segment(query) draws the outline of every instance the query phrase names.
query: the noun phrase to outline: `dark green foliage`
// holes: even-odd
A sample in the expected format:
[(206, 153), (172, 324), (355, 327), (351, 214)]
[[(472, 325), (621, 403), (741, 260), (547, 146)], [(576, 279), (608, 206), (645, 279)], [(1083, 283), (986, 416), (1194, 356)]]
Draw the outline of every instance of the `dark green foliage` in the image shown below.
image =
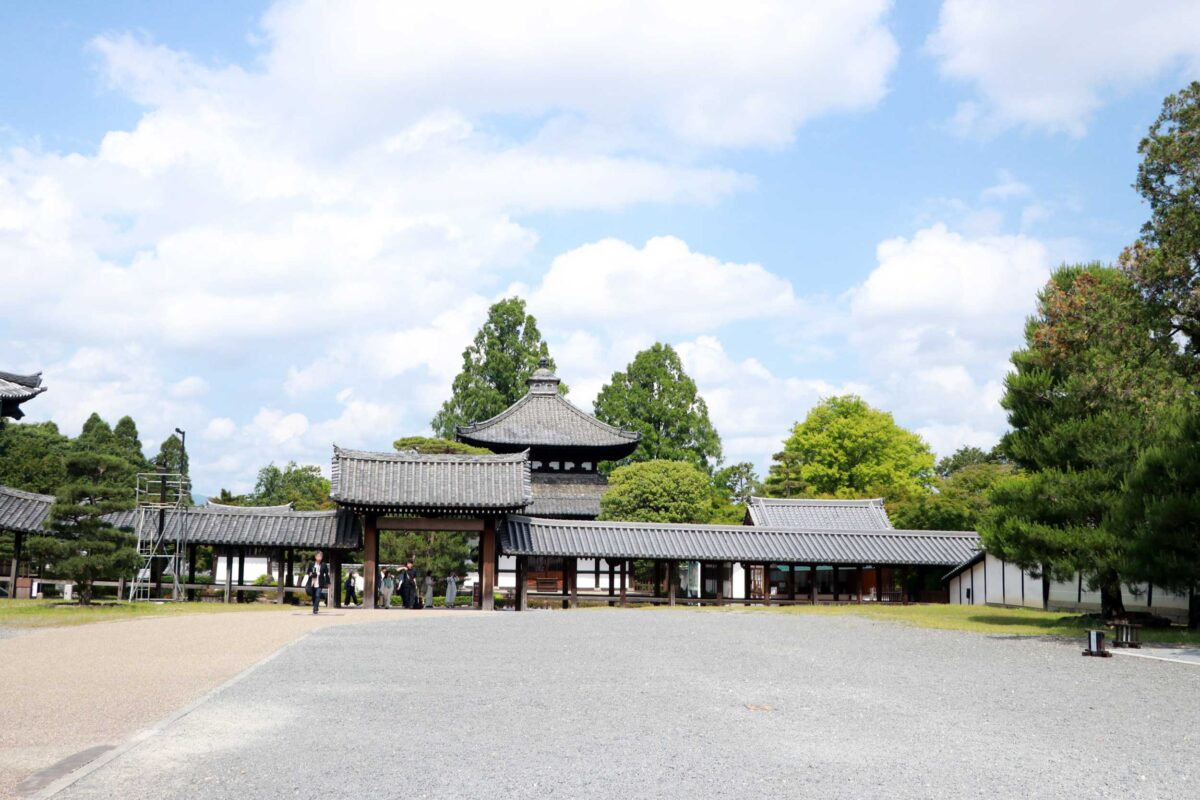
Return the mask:
[(79, 434), (75, 441), (77, 451), (84, 452), (106, 453), (115, 455), (120, 452), (112, 429), (106, 421), (102, 419), (98, 413), (93, 412), (84, 423)]
[(26, 424), (10, 423), (0, 429), (0, 484), (22, 490), (52, 495), (66, 480), (66, 459), (71, 450), (71, 441), (59, 433), (57, 426), (51, 422)]
[(189, 476), (189, 465), (187, 455), (183, 447), (183, 443), (178, 435), (171, 433), (161, 444), (158, 452), (153, 460), (154, 468), (163, 467), (167, 473), (179, 474)]
[[(439, 583), (435, 588), (436, 593), (444, 593), (445, 586), (440, 582), (452, 572), (456, 573), (460, 579), (475, 566), (473, 549), (466, 534), (459, 532), (414, 532), (382, 531), (380, 538), (380, 562), (384, 564), (399, 565), (411, 560), (418, 575), (432, 574)], [(418, 591), (423, 593), (423, 587), (418, 584)]]
[(1157, 588), (1192, 596), (1189, 627), (1200, 628), (1200, 410), (1194, 408), (1175, 412), (1162, 442), (1144, 450), (1127, 476), (1122, 499), (1114, 510), (1112, 522), (1130, 540), (1125, 567), (1128, 579), (1150, 582)]
[(114, 454), (124, 458), (132, 464), (136, 465), (139, 471), (146, 471), (150, 466), (144, 455), (136, 424), (130, 416), (123, 416), (113, 429), (112, 445)]
[(752, 464), (748, 462), (740, 462), (717, 470), (713, 478), (713, 484), (723, 496), (731, 502), (746, 505), (752, 495), (762, 494), (763, 486)]
[[(1122, 263), (1133, 275), (1137, 284), (1151, 304), (1163, 309), (1170, 318), (1174, 328), (1185, 335), (1193, 359), (1200, 357), (1200, 82), (1193, 82), (1180, 92), (1165, 98), (1161, 113), (1137, 148), (1142, 157), (1135, 187), (1150, 206), (1151, 217), (1143, 227), (1141, 238), (1122, 254)], [(1191, 367), (1194, 371), (1198, 365), (1194, 359)]]
[(490, 454), (489, 450), (448, 439), (417, 436), (411, 436), (398, 439), (393, 443), (394, 448), (399, 452), (412, 451), (422, 454)]
[[(546, 359), (548, 367), (553, 370), (555, 366), (533, 316), (526, 314), (525, 300), (513, 297), (498, 302), (489, 309), (489, 316), (472, 343), (463, 353), (463, 367), (452, 383), (452, 395), (431, 422), (433, 429), (440, 438), (455, 439), (457, 426), (488, 419), (503, 411), (526, 394), (528, 377), (538, 368), (539, 359)], [(560, 383), (560, 392), (566, 394), (567, 386)]]
[(928, 492), (934, 473), (934, 458), (928, 446), (921, 437), (897, 425), (891, 414), (873, 408), (857, 396), (847, 395), (823, 400), (814, 407), (803, 421), (795, 425), (781, 452), (774, 454), (766, 484), (767, 492), (774, 497), (832, 497), (853, 498), (877, 496), (893, 501)]
[(608, 424), (640, 433), (642, 437), (637, 450), (622, 464), (655, 460), (687, 461), (711, 473), (722, 460), (721, 440), (709, 418), (706, 402), (699, 396), (695, 383), (685, 372), (678, 354), (670, 345), (657, 343), (650, 348), (639, 352), (623, 372), (615, 372), (599, 392), (594, 405), (595, 417)]
[(1026, 347), (1012, 354), (1014, 371), (1007, 376), (1003, 401), (1012, 429), (1002, 442), (1003, 450), (1024, 473), (999, 482), (991, 493), (992, 507), (980, 521), (979, 529), (988, 550), (1023, 567), (1059, 579), (1069, 579), (1082, 570), (1091, 586), (1099, 588), (1106, 617), (1123, 614), (1119, 578), (1127, 539), (1106, 522), (1141, 444), (1152, 439), (1164, 413), (1188, 394), (1188, 383), (1180, 376), (1177, 350), (1168, 336), (1163, 318), (1139, 296), (1126, 273), (1093, 264), (1059, 269), (1039, 296), (1037, 313), (1026, 325)]
[(987, 451), (970, 445), (961, 447), (950, 456), (944, 457), (937, 462), (936, 471), (939, 476), (945, 478), (964, 468), (984, 464), (995, 464), (1006, 463), (1007, 460), (1000, 451), (998, 446)]
[(67, 482), (58, 489), (48, 525), (54, 534), (30, 538), (29, 546), (31, 560), (48, 566), (51, 573), (73, 580), (79, 589), (81, 605), (91, 603), (93, 581), (131, 575), (140, 565), (133, 535), (129, 531), (115, 528), (104, 519), (104, 515), (133, 507), (134, 467), (121, 457), (98, 453), (75, 453), (66, 460)]
[(322, 476), (320, 468), (315, 465), (300, 465), (290, 460), (282, 470), (272, 463), (259, 471), (254, 491), (246, 499), (246, 506), (271, 506), (291, 503), (296, 511), (307, 511), (334, 508), (334, 503), (330, 498), (331, 482)]
[(990, 508), (989, 491), (1002, 480), (1013, 475), (1015, 469), (1010, 465), (985, 461), (955, 468), (949, 476), (938, 479), (935, 492), (918, 494), (905, 499), (889, 509), (889, 514), (896, 528), (914, 530), (975, 530), (982, 515)]
[(700, 523), (709, 521), (712, 514), (712, 495), (710, 477), (695, 465), (682, 461), (653, 460), (618, 467), (611, 473), (608, 490), (601, 499), (601, 519), (652, 522)]

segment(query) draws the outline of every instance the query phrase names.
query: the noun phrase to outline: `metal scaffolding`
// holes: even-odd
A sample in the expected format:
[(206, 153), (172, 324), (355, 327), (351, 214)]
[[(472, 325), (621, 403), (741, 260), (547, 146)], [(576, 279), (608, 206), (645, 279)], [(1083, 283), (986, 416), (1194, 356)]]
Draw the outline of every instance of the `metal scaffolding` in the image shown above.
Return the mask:
[(161, 584), (163, 577), (169, 575), (172, 582), (172, 599), (178, 601), (184, 599), (184, 589), (180, 574), (185, 567), (188, 519), (187, 509), (190, 505), (190, 482), (186, 475), (175, 473), (138, 473), (136, 482), (135, 531), (137, 535), (138, 552), (143, 562), (129, 587), (129, 601), (150, 600), (153, 593)]

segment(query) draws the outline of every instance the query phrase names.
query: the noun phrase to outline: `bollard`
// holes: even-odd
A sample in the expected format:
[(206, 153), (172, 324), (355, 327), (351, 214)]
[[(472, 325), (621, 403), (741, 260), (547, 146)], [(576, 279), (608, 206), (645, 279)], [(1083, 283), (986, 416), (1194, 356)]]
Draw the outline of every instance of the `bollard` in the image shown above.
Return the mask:
[(1137, 649), (1141, 649), (1140, 634), (1140, 625), (1128, 623), (1117, 623), (1114, 627), (1115, 633), (1113, 646), (1118, 647)]
[(1111, 657), (1112, 654), (1107, 649), (1105, 645), (1105, 635), (1103, 631), (1099, 630), (1089, 630), (1087, 633), (1087, 648), (1081, 654), (1085, 656), (1106, 657)]

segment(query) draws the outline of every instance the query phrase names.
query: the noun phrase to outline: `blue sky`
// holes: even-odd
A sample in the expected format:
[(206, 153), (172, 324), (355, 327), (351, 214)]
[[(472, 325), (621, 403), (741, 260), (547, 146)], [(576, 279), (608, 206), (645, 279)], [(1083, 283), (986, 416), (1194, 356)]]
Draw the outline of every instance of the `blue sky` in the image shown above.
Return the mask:
[(276, 4), (10, 3), (0, 10), (0, 369), (44, 371), (49, 392), (27, 408), (32, 419), (52, 418), (71, 434), (93, 409), (111, 419), (132, 413), (151, 444), (177, 426), (187, 429), (198, 490), (245, 489), (268, 461), (327, 462), (331, 443), (385, 449), (396, 436), (424, 432), (490, 302), (516, 291), (527, 298), (581, 407), (639, 349), (659, 339), (676, 344), (709, 403), (729, 458), (765, 466), (790, 426), (823, 395), (855, 391), (922, 434), (940, 454), (964, 444), (990, 445), (1005, 429), (997, 402), (1009, 355), (1049, 269), (1066, 260), (1115, 260), (1147, 213), (1132, 189), (1139, 141), (1167, 94), (1200, 75), (1199, 13), (1194, 4), (944, 2), (890, 6), (884, 2), (701, 4), (611, 2), (575, 8), (549, 2), (416, 4), (296, 1)]

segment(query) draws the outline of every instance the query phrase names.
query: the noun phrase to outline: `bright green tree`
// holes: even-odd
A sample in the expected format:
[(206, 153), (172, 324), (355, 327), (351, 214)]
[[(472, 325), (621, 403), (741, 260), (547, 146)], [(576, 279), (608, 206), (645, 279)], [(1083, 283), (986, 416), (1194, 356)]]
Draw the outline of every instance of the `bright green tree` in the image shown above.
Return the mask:
[(300, 465), (290, 460), (282, 469), (273, 463), (259, 470), (254, 491), (246, 498), (248, 506), (271, 506), (291, 503), (296, 511), (307, 511), (333, 508), (334, 504), (330, 497), (331, 485), (329, 480), (323, 477), (317, 465)]
[(1192, 370), (1200, 369), (1200, 82), (1194, 81), (1181, 91), (1166, 98), (1161, 112), (1138, 147), (1142, 159), (1134, 186), (1150, 206), (1151, 216), (1144, 226), (1139, 240), (1122, 254), (1122, 265), (1128, 269), (1147, 299), (1168, 314), (1173, 328), (1185, 336), (1193, 362), (1189, 365)]
[(634, 463), (616, 468), (610, 476), (608, 489), (602, 497), (600, 519), (653, 522), (696, 523), (708, 522), (712, 512), (712, 495), (709, 475), (695, 465), (682, 461), (654, 460)]
[(986, 451), (977, 447), (968, 445), (961, 447), (949, 456), (944, 457), (937, 462), (936, 471), (939, 476), (945, 478), (964, 468), (984, 464), (996, 464), (1005, 462), (1005, 458), (997, 447)]
[(104, 516), (133, 507), (134, 468), (124, 459), (117, 456), (91, 452), (74, 453), (66, 460), (67, 482), (58, 489), (48, 523), (53, 535), (32, 537), (29, 544), (30, 559), (48, 565), (51, 573), (73, 580), (78, 588), (80, 604), (87, 605), (92, 601), (94, 581), (131, 575), (140, 565), (133, 534), (110, 524)]
[[(463, 354), (463, 367), (452, 383), (452, 395), (430, 423), (438, 436), (444, 439), (455, 439), (457, 426), (487, 419), (500, 413), (527, 393), (527, 380), (544, 358), (548, 369), (554, 370), (555, 366), (533, 316), (526, 313), (525, 300), (515, 297), (499, 301), (490, 308), (487, 320)], [(567, 394), (566, 384), (560, 384), (560, 393)]]
[(489, 450), (449, 439), (418, 436), (411, 436), (398, 439), (393, 443), (394, 448), (399, 452), (414, 451), (421, 454), (490, 454)]
[(1129, 540), (1125, 561), (1126, 579), (1153, 583), (1154, 588), (1189, 595), (1189, 628), (1200, 629), (1200, 410), (1194, 407), (1175, 412), (1163, 441), (1144, 450), (1126, 478), (1120, 503), (1115, 508), (1111, 521)]
[(890, 413), (875, 409), (857, 396), (848, 395), (824, 399), (814, 407), (803, 421), (795, 425), (781, 452), (774, 454), (766, 484), (767, 492), (774, 497), (834, 497), (849, 498), (877, 496), (893, 501), (928, 492), (934, 473), (934, 458), (929, 447), (920, 436), (897, 425)]
[(636, 354), (624, 371), (615, 372), (608, 383), (602, 387), (594, 403), (595, 416), (608, 424), (641, 433), (641, 441), (633, 455), (621, 463), (657, 460), (687, 461), (710, 473), (723, 461), (720, 437), (709, 419), (707, 404), (699, 394), (695, 383), (686, 373), (677, 352), (669, 344), (658, 343)]
[(1143, 300), (1124, 271), (1093, 264), (1059, 269), (1039, 295), (1036, 314), (1026, 323), (1026, 348), (1014, 352), (1002, 402), (1012, 429), (1003, 440), (1003, 450), (1023, 472), (998, 482), (989, 495), (993, 504), (980, 521), (979, 530), (988, 551), (1052, 579), (1068, 580), (1081, 571), (1091, 587), (1100, 591), (1106, 618), (1123, 615), (1120, 571), (1128, 540), (1106, 520), (1121, 495), (1122, 484), (1142, 445), (1152, 441), (1163, 414), (1188, 394), (1188, 383), (1179, 374), (1177, 349), (1162, 316)]
[(934, 492), (917, 494), (903, 500), (889, 508), (889, 514), (896, 528), (913, 530), (975, 530), (980, 519), (990, 507), (989, 493), (996, 484), (1013, 474), (1014, 468), (1010, 465), (985, 461), (956, 468), (948, 476), (937, 479)]
[(76, 450), (83, 452), (103, 453), (113, 455), (118, 455), (119, 451), (114, 433), (110, 425), (94, 411), (85, 421), (78, 436), (74, 440)]
[(37, 493), (52, 494), (66, 482), (66, 460), (71, 451), (70, 440), (61, 434), (53, 422), (27, 424), (9, 423), (0, 429), (0, 485)]

